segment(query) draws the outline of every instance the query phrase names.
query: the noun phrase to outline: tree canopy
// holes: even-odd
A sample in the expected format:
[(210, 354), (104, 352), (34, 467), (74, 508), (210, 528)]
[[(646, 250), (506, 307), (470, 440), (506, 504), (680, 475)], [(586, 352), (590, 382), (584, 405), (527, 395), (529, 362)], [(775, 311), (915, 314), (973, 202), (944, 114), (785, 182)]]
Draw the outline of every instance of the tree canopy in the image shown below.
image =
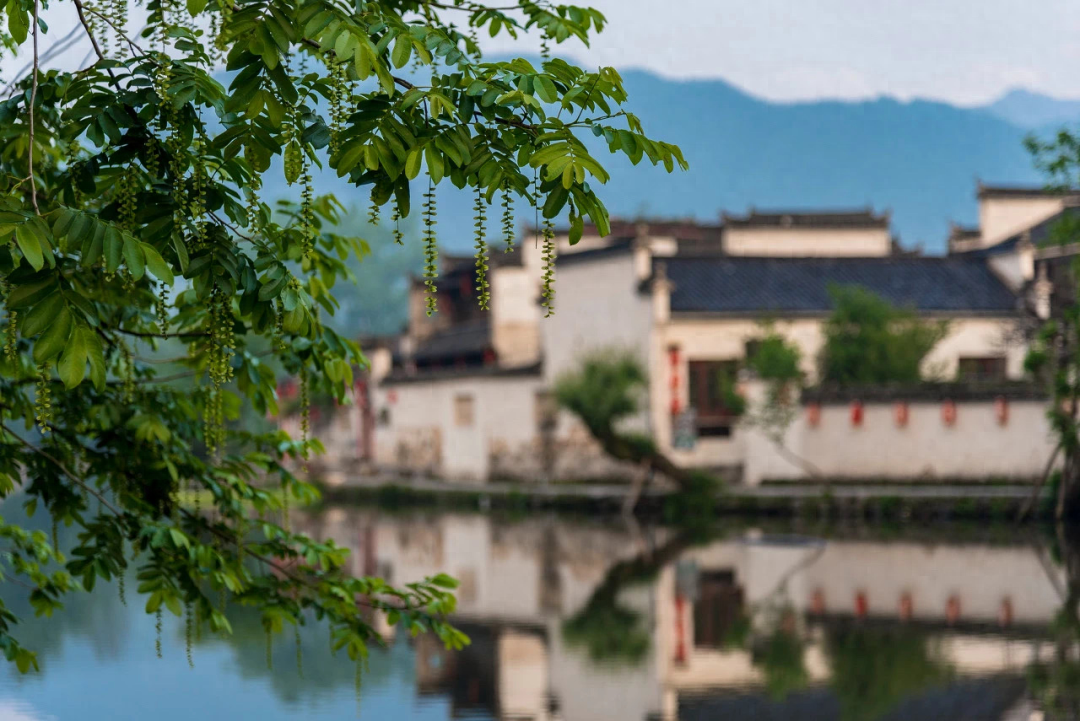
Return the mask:
[[(25, 493), (25, 505), (77, 530), (78, 541), (65, 557), (45, 533), (28, 531), (9, 517), (0, 526), (5, 545), (0, 562), (6, 582), (25, 585), (36, 613), (52, 614), (69, 592), (115, 581), (134, 563), (147, 613), (186, 615), (189, 628), (230, 631), (219, 601), (254, 606), (268, 636), (316, 617), (330, 621), (334, 646), (359, 661), (374, 636), (368, 607), (415, 632), (431, 630), (453, 647), (466, 642), (444, 619), (454, 609), (453, 580), (444, 575), (397, 589), (376, 578), (346, 574), (347, 549), (290, 530), (289, 505), (317, 495), (300, 470), (319, 442), (309, 437), (306, 411), (299, 440), (280, 431), (256, 432), (228, 423), (246, 405), (263, 415), (277, 412), (275, 367), (299, 377), (302, 400), (320, 392), (347, 403), (355, 367), (367, 363), (357, 342), (325, 321), (337, 308), (336, 291), (352, 280), (348, 260), (370, 250), (363, 239), (335, 230), (344, 210), (335, 198), (314, 193), (311, 168), (325, 165), (369, 194), (371, 220), (388, 218), (400, 243), (402, 219), (420, 216), (429, 312), (437, 311), (438, 248), (435, 185), (448, 182), (475, 199), (479, 298), (486, 299), (487, 208), (494, 203), (506, 243), (512, 244), (514, 205), (535, 206), (544, 219), (546, 303), (553, 306), (553, 220), (565, 216), (573, 243), (581, 236), (585, 215), (606, 235), (609, 217), (597, 191), (609, 174), (581, 140), (590, 132), (633, 161), (687, 167), (677, 147), (648, 137), (630, 111), (619, 74), (612, 68), (583, 69), (549, 55), (549, 44), (588, 40), (606, 24), (596, 9), (528, 0), (491, 5), (463, 0), (146, 0), (146, 26), (133, 32), (126, 0), (8, 0), (0, 5), (1, 62), (16, 48), (31, 66), (0, 98), (0, 266), (6, 339), (0, 373), (0, 495)], [(74, 71), (49, 70), (44, 61), (49, 17), (73, 12), (94, 47), (93, 64)], [(540, 40), (542, 61), (483, 59), (478, 34)], [(22, 671), (38, 665), (35, 655), (17, 641), (17, 616), (0, 602), (0, 646)], [(259, 195), (265, 173), (280, 173), (296, 188), (295, 197), (274, 207)], [(165, 342), (181, 353), (168, 361), (181, 372), (162, 373), (161, 350)]]
[(946, 327), (943, 323), (921, 320), (913, 311), (894, 307), (888, 301), (859, 286), (838, 286), (830, 289), (835, 308), (825, 324), (825, 341), (821, 357), (821, 377), (824, 382), (844, 384), (913, 383), (922, 380), (922, 360), (945, 335)]

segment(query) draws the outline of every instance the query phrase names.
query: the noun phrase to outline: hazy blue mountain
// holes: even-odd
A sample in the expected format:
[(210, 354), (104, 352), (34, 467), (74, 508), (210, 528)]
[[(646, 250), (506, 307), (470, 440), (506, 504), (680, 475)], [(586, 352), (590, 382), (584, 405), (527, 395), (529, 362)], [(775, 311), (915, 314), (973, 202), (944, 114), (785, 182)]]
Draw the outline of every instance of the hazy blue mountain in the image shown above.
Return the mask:
[(1043, 128), (1077, 121), (1080, 117), (1080, 100), (1063, 100), (1022, 89), (1015, 89), (1008, 92), (996, 101), (984, 106), (984, 110), (1006, 121), (1022, 127), (1031, 128)]
[[(715, 220), (722, 210), (741, 212), (752, 205), (762, 208), (822, 208), (867, 206), (892, 210), (895, 230), (907, 247), (921, 243), (929, 252), (942, 251), (950, 220), (968, 223), (976, 221), (975, 182), (1038, 183), (1040, 179), (1020, 141), (1030, 128), (1080, 117), (1080, 103), (1061, 102), (1030, 93), (1015, 92), (984, 108), (961, 108), (937, 102), (884, 99), (856, 102), (773, 103), (751, 96), (720, 80), (676, 82), (638, 70), (623, 73), (633, 105), (650, 135), (680, 144), (692, 167), (689, 172), (666, 175), (662, 169), (615, 160), (609, 165), (614, 179), (601, 192), (612, 215), (680, 217)], [(444, 247), (461, 252), (470, 246), (472, 197), (444, 182), (439, 193), (439, 231)], [(365, 205), (366, 189), (356, 189), (326, 172), (318, 179), (320, 189), (338, 191), (347, 205)], [(268, 196), (298, 193), (281, 182), (268, 187)], [(518, 217), (531, 222), (533, 214), (522, 207)]]

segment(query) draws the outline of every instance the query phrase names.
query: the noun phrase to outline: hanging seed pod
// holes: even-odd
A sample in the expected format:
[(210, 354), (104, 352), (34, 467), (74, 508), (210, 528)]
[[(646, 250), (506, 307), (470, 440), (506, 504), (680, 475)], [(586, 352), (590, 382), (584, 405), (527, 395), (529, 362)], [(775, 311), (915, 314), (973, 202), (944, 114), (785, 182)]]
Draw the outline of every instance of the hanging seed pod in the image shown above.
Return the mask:
[(159, 660), (163, 657), (162, 650), (163, 611), (159, 605), (155, 615), (155, 645), (156, 655)]
[(122, 374), (122, 395), (125, 404), (130, 404), (133, 399), (135, 390), (134, 373), (134, 360), (133, 355), (126, 342), (121, 340), (120, 345), (123, 359)]
[(15, 361), (17, 353), (18, 337), (18, 316), (17, 311), (11, 310), (7, 310), (8, 322), (6, 330), (6, 334), (4, 352), (5, 358), (9, 363)]
[(125, 170), (117, 186), (118, 219), (122, 228), (129, 231), (135, 228), (135, 219), (137, 204), (137, 192), (138, 180), (136, 176), (136, 171), (133, 165), (129, 165)]
[(119, 599), (122, 605), (126, 607), (125, 569), (121, 568), (117, 575), (117, 582)]
[(291, 533), (290, 524), (290, 503), (288, 486), (285, 479), (283, 477), (281, 486), (282, 500), (282, 528), (287, 533)]
[(545, 310), (545, 317), (551, 317), (555, 313), (554, 303), (555, 291), (554, 287), (555, 273), (555, 261), (556, 257), (554, 239), (554, 233), (551, 219), (545, 219), (543, 223), (543, 246), (542, 255), (543, 269), (541, 294), (543, 299), (541, 305)]
[(424, 228), (423, 234), (425, 265), (423, 276), (426, 288), (426, 313), (429, 317), (437, 311), (437, 291), (436, 280), (438, 276), (438, 256), (437, 235), (435, 229), (437, 222), (437, 211), (434, 184), (429, 180), (429, 189), (424, 195), (423, 211), (422, 215)]
[(35, 403), (35, 416), (40, 432), (46, 435), (49, 431), (49, 423), (52, 417), (51, 394), (48, 369), (48, 364), (42, 364), (37, 367), (37, 379)]
[(301, 432), (302, 436), (301, 445), (301, 451), (304, 462), (304, 468), (305, 474), (308, 470), (307, 463), (309, 459), (310, 406), (309, 384), (307, 366), (301, 368), (300, 377)]
[(194, 669), (193, 654), (193, 645), (194, 627), (192, 611), (192, 605), (190, 601), (185, 601), (185, 633), (186, 655), (187, 661), (190, 668)]
[(305, 162), (302, 178), (303, 187), (300, 212), (301, 228), (304, 245), (304, 255), (308, 257), (314, 248), (315, 231), (313, 205), (314, 193), (312, 176)]
[(374, 198), (374, 194), (372, 194), (369, 207), (368, 216), (368, 223), (373, 226), (379, 225), (380, 221), (380, 208)]
[(391, 220), (394, 224), (392, 235), (394, 242), (399, 245), (403, 245), (403, 234), (400, 228), (400, 222), (401, 218), (400, 207), (396, 198), (394, 198)]
[(296, 659), (298, 677), (303, 680), (303, 670), (302, 647), (299, 623), (297, 623), (295, 629)]
[(248, 186), (245, 190), (246, 202), (246, 228), (257, 229), (261, 227), (262, 214), (261, 211), (261, 204), (258, 193), (262, 186), (261, 176), (253, 172)]
[(486, 240), (486, 201), (481, 187), (478, 182), (474, 210), (475, 268), (476, 289), (479, 307), (483, 310), (488, 310), (490, 301), (490, 285), (488, 279), (488, 248)]
[(52, 518), (51, 529), (51, 541), (54, 554), (59, 554), (58, 525), (58, 521), (54, 514)]
[(541, 36), (541, 42), (540, 53), (542, 61), (546, 62), (551, 59), (551, 55), (548, 35), (546, 33)]
[(195, 248), (205, 247), (208, 232), (205, 214), (206, 202), (207, 175), (203, 156), (206, 148), (206, 140), (200, 127), (197, 132), (193, 141), (193, 169), (191, 181), (191, 195), (189, 205), (190, 218), (195, 226)]
[(508, 190), (508, 185), (504, 182), (502, 189), (502, 227), (503, 235), (506, 246), (506, 252), (513, 252), (514, 248), (514, 220), (512, 199)]
[(168, 337), (168, 320), (167, 297), (167, 289), (164, 283), (160, 283), (155, 305), (158, 329), (159, 333), (165, 337)]

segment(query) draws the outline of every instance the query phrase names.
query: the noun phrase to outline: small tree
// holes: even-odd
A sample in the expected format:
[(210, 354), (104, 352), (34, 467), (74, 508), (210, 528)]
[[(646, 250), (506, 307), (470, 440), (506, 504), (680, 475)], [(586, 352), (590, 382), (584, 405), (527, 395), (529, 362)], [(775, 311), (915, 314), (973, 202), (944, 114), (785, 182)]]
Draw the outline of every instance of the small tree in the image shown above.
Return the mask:
[(618, 423), (633, 415), (639, 409), (639, 400), (647, 386), (647, 377), (638, 360), (628, 352), (608, 349), (596, 352), (584, 358), (579, 369), (562, 375), (555, 385), (555, 397), (559, 405), (577, 416), (601, 445), (606, 453), (616, 459), (642, 465), (659, 472), (676, 482), (682, 490), (696, 493), (710, 493), (713, 486), (713, 479), (700, 473), (679, 468), (666, 456), (658, 451), (653, 440), (648, 436), (623, 432), (617, 429)]
[(946, 334), (947, 326), (944, 322), (930, 322), (919, 319), (914, 312), (897, 308), (868, 290), (857, 286), (834, 286), (829, 289), (835, 309), (825, 324), (825, 341), (821, 361), (821, 377), (824, 382), (844, 384), (915, 383), (921, 379), (920, 367), (924, 358)]

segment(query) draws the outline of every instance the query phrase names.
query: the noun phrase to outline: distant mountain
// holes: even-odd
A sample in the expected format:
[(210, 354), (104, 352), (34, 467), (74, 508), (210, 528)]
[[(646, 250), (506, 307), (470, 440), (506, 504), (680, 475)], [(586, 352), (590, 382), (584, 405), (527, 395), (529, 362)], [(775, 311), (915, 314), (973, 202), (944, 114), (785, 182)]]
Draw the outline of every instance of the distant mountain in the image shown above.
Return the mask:
[(986, 105), (983, 109), (999, 118), (1018, 126), (1028, 128), (1041, 128), (1075, 122), (1080, 118), (1080, 100), (1063, 100), (1022, 89), (1013, 89), (994, 102)]
[[(741, 212), (752, 205), (762, 208), (819, 208), (872, 206), (892, 210), (894, 229), (907, 247), (921, 243), (928, 252), (943, 252), (950, 221), (969, 223), (976, 221), (975, 179), (990, 183), (1037, 183), (1041, 181), (1021, 143), (1028, 130), (1080, 117), (1080, 102), (1061, 101), (1018, 90), (983, 108), (962, 108), (938, 102), (880, 99), (858, 102), (776, 103), (753, 97), (720, 80), (675, 81), (637, 70), (623, 73), (633, 108), (651, 136), (680, 144), (692, 168), (688, 172), (669, 175), (645, 162), (637, 167), (617, 158), (611, 160), (612, 180), (600, 193), (613, 216), (693, 217), (712, 222), (722, 210)], [(472, 197), (444, 182), (439, 190), (439, 237), (446, 247), (460, 252), (470, 244)], [(318, 181), (321, 189), (335, 189), (347, 205), (366, 206), (366, 191), (354, 188), (326, 172)], [(266, 194), (297, 195), (281, 183)], [(531, 223), (534, 214), (521, 207), (519, 217)], [(600, 158), (607, 155), (606, 147), (597, 147)]]

